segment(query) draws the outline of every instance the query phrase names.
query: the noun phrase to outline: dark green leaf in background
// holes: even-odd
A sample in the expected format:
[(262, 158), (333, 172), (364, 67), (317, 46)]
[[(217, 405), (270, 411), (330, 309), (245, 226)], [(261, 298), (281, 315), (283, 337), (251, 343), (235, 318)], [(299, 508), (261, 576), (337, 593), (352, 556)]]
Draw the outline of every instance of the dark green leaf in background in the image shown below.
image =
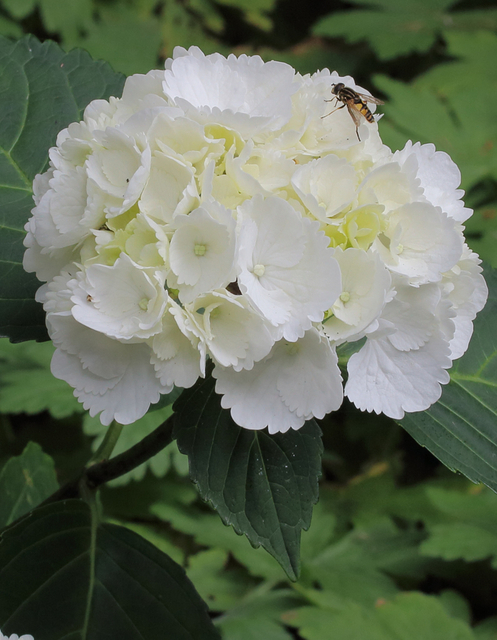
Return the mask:
[(0, 16), (0, 34), (7, 37), (18, 38), (22, 37), (23, 33), (21, 27), (17, 23), (2, 16)]
[(361, 607), (360, 605), (350, 606), (340, 610), (312, 607), (304, 607), (293, 613), (288, 613), (284, 617), (290, 623), (299, 626), (299, 633), (307, 640), (323, 640), (327, 638), (334, 640), (468, 640), (475, 640), (472, 631), (464, 622), (450, 617), (437, 598), (414, 592), (400, 594), (390, 601), (378, 602), (376, 608)]
[(476, 626), (474, 630), (475, 634), (475, 638), (478, 640), (497, 640), (497, 617), (487, 618), (487, 619)]
[(210, 377), (201, 380), (190, 390), (184, 392), (174, 406), (177, 416), (175, 433), (180, 451), (188, 455), (192, 480), (196, 483), (203, 498), (212, 504), (226, 524), (232, 525), (237, 533), (244, 533), (254, 546), (262, 546), (276, 558), (291, 579), (296, 579), (299, 574), (300, 530), (309, 528), (313, 506), (318, 499), (318, 480), (321, 470), (321, 431), (313, 420), (297, 431), (291, 430), (284, 434), (269, 435), (266, 431), (251, 431), (240, 427), (234, 423), (229, 412), (220, 407), (220, 397), (214, 391), (214, 380)]
[(428, 497), (437, 510), (446, 517), (446, 521), (427, 525), (429, 537), (421, 546), (420, 550), (423, 555), (434, 557), (439, 557), (448, 560), (462, 559), (468, 562), (492, 558), (492, 566), (497, 569), (497, 499), (496, 495), (481, 485), (477, 487), (471, 487), (471, 492), (452, 491), (440, 488), (431, 487), (427, 489)]
[[(158, 66), (158, 54), (161, 43), (161, 36), (160, 23), (154, 15), (143, 17), (126, 7), (121, 5), (118, 12), (114, 9), (101, 7), (100, 20), (91, 24), (85, 37), (78, 40), (77, 44), (85, 49), (95, 58), (102, 58), (108, 61), (115, 69), (128, 75), (141, 72), (145, 72)], [(126, 43), (125, 48), (122, 43)]]
[(84, 639), (91, 640), (215, 640), (220, 637), (210, 621), (206, 608), (182, 569), (167, 556), (132, 531), (113, 525), (98, 525), (92, 519), (88, 505), (82, 501), (71, 500), (41, 507), (2, 534), (0, 544), (0, 624), (3, 633), (8, 635), (22, 629), (40, 640)]
[(3, 337), (0, 341), (0, 412), (6, 414), (36, 414), (48, 410), (52, 416), (59, 419), (84, 411), (82, 406), (73, 395), (73, 390), (65, 381), (55, 378), (50, 372), (50, 364), (54, 349), (51, 342), (38, 343), (33, 341), (13, 344)]
[(495, 329), (495, 320), (497, 313), (497, 272), (488, 270), (485, 274), (489, 290), (489, 298), (486, 306), (474, 322), (474, 333), (467, 352), (462, 358), (456, 361), (451, 371), (451, 381), (444, 389), (441, 399), (427, 411), (407, 415), (400, 423), (419, 443), (427, 448), (448, 467), (463, 473), (474, 482), (482, 482), (497, 492), (497, 335)]
[(61, 3), (60, 0), (38, 0), (42, 20), (47, 31), (51, 33), (60, 33), (66, 50), (75, 45), (80, 32), (89, 28), (91, 21), (93, 9), (94, 9), (92, 0), (65, 0)]
[(193, 535), (197, 545), (219, 548), (229, 552), (238, 562), (244, 566), (252, 576), (263, 578), (272, 582), (278, 582), (286, 578), (281, 567), (272, 556), (264, 552), (262, 548), (255, 549), (250, 545), (249, 540), (245, 537), (234, 535), (232, 529), (225, 527), (220, 527), (219, 519), (216, 514), (212, 513), (199, 512), (190, 507), (183, 506), (168, 499), (163, 498), (158, 500), (150, 506), (150, 513), (165, 522), (176, 530)]
[(53, 461), (51, 457), (43, 452), (40, 446), (30, 441), (20, 456), (10, 458), (0, 472), (0, 529), (6, 527), (25, 514), (36, 507), (58, 489), (58, 484)]
[[(343, 37), (351, 43), (368, 41), (380, 59), (389, 59), (414, 52), (425, 52), (433, 45), (447, 18), (445, 10), (454, 4), (454, 0), (389, 0), (376, 0), (369, 2), (362, 0), (350, 0), (354, 4), (358, 4), (361, 8), (345, 12), (332, 13), (316, 23), (313, 30), (315, 35), (334, 37)], [(371, 9), (365, 9), (363, 5), (372, 5)]]
[(240, 603), (221, 617), (216, 620), (216, 625), (222, 630), (223, 640), (291, 640), (294, 636), (282, 627), (280, 617), (284, 612), (294, 607), (298, 599), (297, 595), (288, 589), (280, 589), (276, 591), (267, 592), (267, 589), (256, 589)]
[(0, 37), (0, 101), (2, 105), (2, 116), (0, 120), (0, 281), (0, 333), (16, 341), (46, 338), (43, 312), (40, 305), (34, 301), (34, 294), (39, 285), (34, 275), (25, 273), (22, 267), (24, 228), (32, 207), (32, 181), (36, 174), (45, 170), (48, 162), (48, 148), (54, 144), (57, 133), (71, 122), (80, 120), (84, 109), (91, 100), (121, 94), (124, 79), (103, 62), (95, 62), (83, 51), (75, 50), (67, 54), (53, 42), (41, 43), (32, 36), (15, 43)]
[(26, 17), (30, 13), (32, 12), (36, 4), (36, 0), (2, 0), (2, 5), (13, 18), (21, 19)]
[(446, 34), (447, 52), (453, 59), (448, 62), (437, 65), (408, 84), (385, 76), (375, 76), (375, 83), (387, 96), (386, 104), (382, 109), (386, 115), (385, 122), (380, 124), (380, 131), (385, 143), (398, 149), (400, 140), (410, 139), (424, 143), (434, 143), (437, 149), (446, 151), (461, 169), (463, 189), (491, 175), (497, 181), (497, 147), (494, 143), (497, 136), (497, 119), (493, 110), (488, 107), (497, 100), (497, 74), (495, 62), (497, 55), (497, 35), (489, 32), (465, 33), (451, 32)]

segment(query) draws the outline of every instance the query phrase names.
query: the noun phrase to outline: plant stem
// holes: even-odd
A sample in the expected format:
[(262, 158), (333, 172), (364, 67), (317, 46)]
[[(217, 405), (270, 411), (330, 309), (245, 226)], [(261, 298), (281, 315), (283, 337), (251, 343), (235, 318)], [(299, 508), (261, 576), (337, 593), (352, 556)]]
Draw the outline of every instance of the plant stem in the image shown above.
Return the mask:
[(155, 455), (162, 450), (172, 442), (173, 423), (174, 413), (163, 423), (149, 435), (128, 450), (110, 460), (97, 463), (87, 468), (85, 474), (89, 485), (96, 487), (104, 483), (121, 476), (135, 468)]
[(87, 467), (105, 460), (109, 459), (120, 435), (124, 426), (114, 420), (110, 425), (100, 445), (97, 450), (86, 465)]
[(132, 470), (158, 453), (171, 443), (173, 439), (173, 414), (150, 434), (128, 450), (109, 460), (102, 460), (88, 466), (74, 479), (68, 482), (43, 502), (42, 505), (66, 499), (82, 497), (82, 487), (84, 486), (92, 491), (96, 490), (99, 486)]

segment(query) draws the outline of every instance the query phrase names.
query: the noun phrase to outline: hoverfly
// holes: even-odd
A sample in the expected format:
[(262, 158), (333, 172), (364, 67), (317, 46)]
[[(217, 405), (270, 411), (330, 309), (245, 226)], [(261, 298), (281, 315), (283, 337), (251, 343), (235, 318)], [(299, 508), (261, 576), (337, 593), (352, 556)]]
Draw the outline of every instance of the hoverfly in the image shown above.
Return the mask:
[(335, 97), (330, 100), (326, 100), (326, 102), (339, 101), (343, 103), (340, 107), (323, 117), (330, 115), (339, 109), (346, 107), (356, 127), (356, 134), (360, 142), (358, 130), (361, 120), (363, 116), (368, 122), (372, 123), (375, 121), (372, 113), (366, 103), (380, 104), (384, 104), (384, 102), (370, 95), (359, 93), (341, 83), (331, 84), (331, 90)]

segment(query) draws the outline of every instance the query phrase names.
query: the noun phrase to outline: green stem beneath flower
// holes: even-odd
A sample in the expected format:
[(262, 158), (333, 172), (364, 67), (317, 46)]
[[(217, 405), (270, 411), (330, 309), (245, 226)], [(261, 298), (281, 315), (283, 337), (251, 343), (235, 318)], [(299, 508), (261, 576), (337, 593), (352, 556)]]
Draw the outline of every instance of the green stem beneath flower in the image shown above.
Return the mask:
[(105, 460), (109, 459), (122, 431), (123, 425), (114, 421), (110, 425), (100, 445), (97, 450), (88, 462), (86, 466), (88, 467)]
[[(170, 444), (173, 440), (173, 427), (174, 413), (150, 434), (131, 448), (109, 460), (105, 459), (87, 465), (77, 477), (67, 483), (43, 502), (43, 505), (65, 499), (86, 497), (86, 490), (93, 492), (101, 485), (125, 474), (134, 469), (151, 458)], [(121, 429), (112, 429), (113, 435), (109, 436), (105, 451), (111, 446), (112, 438), (115, 445)], [(92, 459), (101, 454), (104, 443), (111, 429), (109, 430), (104, 441)], [(115, 423), (119, 427), (123, 426)]]
[(132, 470), (158, 453), (171, 443), (173, 439), (173, 425), (174, 413), (169, 418), (150, 434), (131, 448), (119, 455), (107, 461), (102, 461), (87, 468), (85, 472), (88, 483), (96, 487), (118, 477), (119, 477)]

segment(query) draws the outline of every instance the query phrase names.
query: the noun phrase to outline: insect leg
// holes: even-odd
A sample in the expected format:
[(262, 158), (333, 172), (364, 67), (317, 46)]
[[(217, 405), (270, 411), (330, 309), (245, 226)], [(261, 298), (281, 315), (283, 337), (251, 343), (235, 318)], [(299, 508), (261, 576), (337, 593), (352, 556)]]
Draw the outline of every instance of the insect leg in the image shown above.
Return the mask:
[[(329, 113), (324, 115), (325, 116), (321, 116), (321, 118), (324, 118), (347, 106), (346, 104), (343, 104), (339, 107), (338, 107)], [(330, 101), (326, 100), (326, 102), (331, 102), (331, 99)]]

